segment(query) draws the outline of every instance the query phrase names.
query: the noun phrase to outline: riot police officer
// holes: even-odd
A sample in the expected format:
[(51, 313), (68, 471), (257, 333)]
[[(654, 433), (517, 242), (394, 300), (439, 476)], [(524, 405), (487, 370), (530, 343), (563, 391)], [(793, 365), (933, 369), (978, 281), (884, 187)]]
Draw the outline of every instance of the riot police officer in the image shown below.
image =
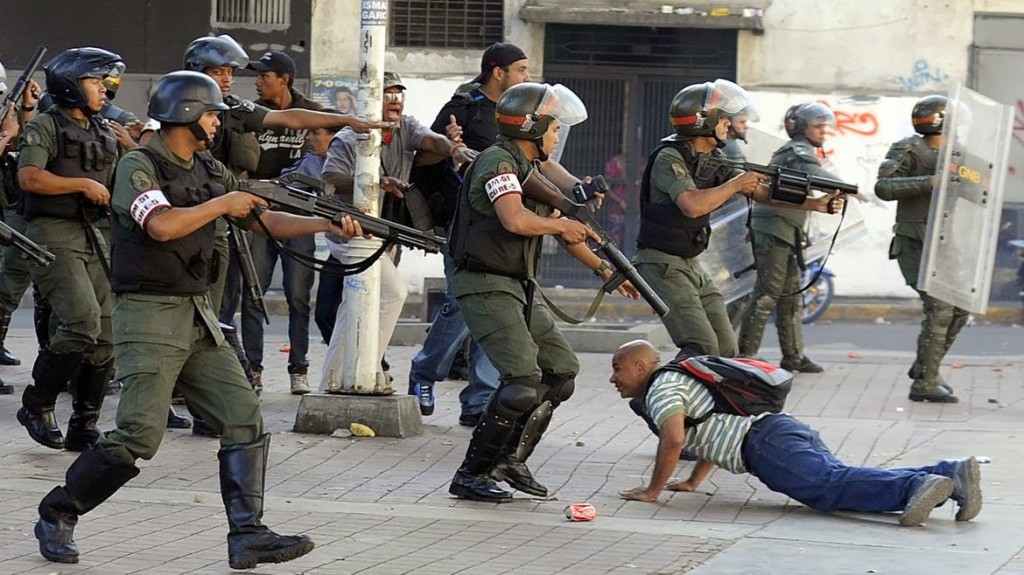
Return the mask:
[[(40, 350), (32, 370), (34, 384), (26, 387), (17, 417), (35, 441), (50, 448), (82, 450), (99, 436), (95, 427), (112, 367), (112, 345), (110, 319), (112, 299), (107, 274), (107, 243), (96, 223), (107, 216), (110, 185), (119, 151), (115, 133), (99, 114), (105, 101), (103, 79), (124, 69), (119, 55), (97, 48), (74, 48), (61, 53), (45, 65), (46, 85), (57, 106), (37, 116), (27, 125), (20, 139), (19, 182), (24, 193), (22, 210), (27, 221), (26, 236), (51, 250), (57, 259), (46, 267), (32, 266), (32, 276), (44, 298), (48, 300), (59, 324), (47, 348)], [(55, 398), (81, 361), (81, 372), (71, 385), (73, 411), (65, 439), (55, 421), (54, 410)]]
[(451, 286), (470, 332), (499, 372), (500, 384), (475, 428), (465, 456), (449, 487), (449, 492), (462, 499), (502, 502), (511, 500), (511, 494), (496, 485), (495, 480), (504, 480), (515, 489), (543, 497), (548, 490), (534, 479), (525, 463), (546, 428), (553, 410), (572, 395), (579, 363), (572, 349), (554, 324), (550, 310), (532, 297), (531, 281), (535, 273), (543, 235), (556, 235), (576, 258), (606, 278), (612, 274), (607, 264), (586, 248), (585, 239), (597, 237), (594, 231), (576, 221), (546, 217), (550, 210), (523, 194), (538, 161), (544, 161), (557, 144), (559, 126), (577, 124), (586, 118), (586, 109), (576, 95), (565, 87), (524, 82), (503, 92), (496, 105), (499, 141), (482, 152), (468, 172), (461, 189), (450, 236), (450, 252), (455, 265)]
[(257, 228), (257, 217), (275, 234), (286, 237), (329, 231), (348, 238), (362, 231), (347, 217), (337, 227), (326, 220), (260, 210), (263, 200), (237, 190), (238, 180), (206, 151), (219, 123), (218, 113), (227, 110), (216, 83), (204, 74), (182, 71), (169, 74), (158, 83), (149, 104), (149, 116), (161, 120), (161, 129), (145, 147), (126, 154), (118, 168), (111, 203), (113, 208), (112, 287), (117, 296), (114, 315), (115, 351), (123, 386), (116, 427), (73, 461), (66, 474), (66, 483), (51, 490), (39, 505), (40, 517), (35, 529), (42, 555), (54, 562), (77, 563), (79, 553), (72, 534), (79, 517), (103, 502), (139, 473), (135, 461), (154, 457), (164, 434), (165, 417), (175, 383), (209, 424), (220, 434), (220, 490), (229, 521), (228, 553), (231, 569), (250, 569), (260, 563), (289, 561), (312, 551), (314, 544), (308, 536), (279, 536), (261, 523), (269, 434), (264, 433), (259, 403), (230, 347), (226, 345), (207, 295), (213, 276), (215, 220), (227, 216), (245, 228)]
[[(768, 205), (759, 204), (753, 207), (751, 230), (757, 265), (757, 278), (752, 295), (747, 302), (739, 333), (739, 354), (750, 357), (758, 353), (767, 321), (773, 308), (782, 354), (781, 367), (793, 372), (820, 373), (824, 369), (804, 355), (800, 314), (800, 300), (801, 276), (804, 265), (802, 252), (805, 242), (807, 212)], [(798, 170), (817, 176), (836, 179), (834, 175), (821, 166), (817, 151), (824, 144), (826, 128), (835, 126), (835, 116), (828, 107), (818, 102), (803, 102), (789, 108), (784, 119), (785, 129), (791, 140), (773, 153), (770, 164)]]
[[(633, 260), (638, 272), (668, 305), (671, 311), (661, 319), (676, 346), (697, 353), (731, 357), (737, 354), (737, 345), (722, 294), (696, 258), (707, 249), (710, 234), (710, 213), (738, 194), (760, 202), (770, 202), (769, 190), (760, 184), (764, 176), (751, 172), (744, 172), (725, 163), (721, 148), (725, 143), (730, 122), (727, 116), (746, 110), (749, 120), (757, 121), (756, 108), (745, 90), (731, 81), (719, 80), (689, 86), (677, 93), (670, 106), (669, 116), (676, 133), (664, 139), (650, 156), (641, 183), (641, 226), (637, 242), (638, 250)], [(834, 209), (841, 207), (842, 199), (835, 194), (823, 198), (809, 200), (794, 208), (827, 211), (831, 202)]]
[(733, 162), (746, 162), (746, 158), (744, 148), (747, 143), (748, 124), (750, 120), (749, 116), (746, 110), (741, 110), (739, 113), (727, 115), (730, 121), (725, 144), (723, 151), (727, 159)]
[(894, 234), (889, 253), (890, 259), (896, 259), (907, 284), (918, 292), (923, 304), (924, 314), (918, 339), (915, 361), (907, 374), (913, 381), (909, 394), (909, 400), (945, 403), (959, 402), (951, 386), (942, 379), (939, 373), (940, 364), (968, 319), (967, 311), (937, 299), (918, 289), (917, 281), (935, 177), (936, 166), (946, 112), (947, 100), (944, 96), (932, 95), (919, 100), (912, 109), (911, 118), (916, 134), (893, 144), (879, 168), (875, 192), (881, 200), (898, 201)]

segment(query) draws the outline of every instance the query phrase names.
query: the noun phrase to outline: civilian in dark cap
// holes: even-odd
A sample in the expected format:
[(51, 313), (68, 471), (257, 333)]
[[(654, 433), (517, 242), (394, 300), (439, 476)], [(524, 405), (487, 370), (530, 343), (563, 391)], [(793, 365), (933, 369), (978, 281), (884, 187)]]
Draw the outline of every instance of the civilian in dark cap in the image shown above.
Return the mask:
[[(311, 290), (314, 278), (312, 269), (298, 263), (292, 258), (280, 257), (277, 244), (262, 235), (250, 234), (252, 255), (263, 293), (267, 291), (275, 268), (280, 258), (283, 275), (283, 286), (289, 313), (289, 326), (288, 331), (290, 347), (288, 367), (291, 394), (301, 395), (310, 391), (307, 379)], [(283, 52), (270, 50), (245, 67), (258, 73), (255, 83), (259, 98), (254, 102), (271, 110), (301, 109), (322, 110), (321, 106), (292, 88), (297, 68), (292, 58)], [(265, 127), (256, 134), (260, 149), (258, 166), (250, 175), (258, 180), (276, 178), (301, 158), (309, 130), (278, 127)], [(264, 325), (262, 311), (250, 298), (241, 298), (241, 331), (244, 350), (253, 371), (262, 372), (264, 352)], [(315, 236), (307, 235), (281, 241), (285, 248), (312, 258), (315, 250)], [(235, 307), (231, 306), (232, 317)]]

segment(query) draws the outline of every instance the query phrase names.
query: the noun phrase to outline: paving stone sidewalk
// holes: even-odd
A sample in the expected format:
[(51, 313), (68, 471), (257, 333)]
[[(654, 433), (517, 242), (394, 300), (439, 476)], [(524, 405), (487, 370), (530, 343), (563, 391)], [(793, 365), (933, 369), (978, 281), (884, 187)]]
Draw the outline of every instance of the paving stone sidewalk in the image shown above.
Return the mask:
[[(318, 542), (315, 552), (287, 564), (260, 566), (251, 573), (381, 574), (516, 573), (644, 574), (701, 573), (835, 573), (952, 572), (963, 573), (1024, 572), (1024, 526), (1017, 521), (1024, 494), (1016, 477), (1020, 474), (1024, 356), (966, 359), (956, 374), (958, 392), (969, 400), (955, 405), (913, 404), (906, 400), (906, 361), (887, 355), (852, 359), (840, 353), (815, 352), (828, 368), (824, 375), (797, 377), (789, 409), (822, 431), (823, 438), (845, 461), (876, 465), (923, 464), (944, 456), (962, 456), (982, 450), (996, 461), (984, 467), (986, 507), (976, 523), (953, 523), (951, 505), (937, 511), (926, 528), (897, 528), (894, 517), (845, 514), (824, 517), (766, 489), (756, 479), (716, 471), (698, 493), (665, 494), (657, 505), (622, 501), (616, 494), (649, 478), (657, 443), (608, 384), (609, 354), (582, 354), (576, 395), (557, 412), (552, 427), (530, 462), (536, 476), (557, 494), (553, 502), (522, 497), (502, 506), (454, 500), (446, 488), (463, 455), (471, 431), (457, 424), (459, 381), (441, 383), (436, 413), (425, 419), (425, 434), (411, 438), (341, 438), (291, 433), (298, 397), (289, 395), (283, 337), (267, 339), (263, 403), (267, 428), (273, 435), (267, 479), (266, 523), (282, 533), (307, 532)], [(0, 396), (0, 573), (198, 574), (231, 572), (226, 561), (226, 523), (218, 492), (216, 440), (192, 437), (188, 432), (170, 431), (153, 461), (139, 463), (143, 472), (110, 501), (82, 518), (75, 532), (82, 555), (79, 565), (58, 565), (41, 559), (32, 532), (38, 500), (62, 478), (74, 454), (49, 450), (33, 443), (15, 419), (21, 391), (28, 380), (35, 346), (29, 329), (14, 329), (7, 346), (25, 362), (18, 368), (0, 368), (0, 376), (18, 388), (15, 396)], [(568, 523), (561, 514), (565, 504), (588, 501), (596, 506), (599, 518), (591, 523)], [(391, 348), (388, 353), (397, 388), (404, 388), (413, 348)], [(109, 397), (100, 427), (112, 427), (117, 397)], [(314, 343), (310, 357), (315, 373), (326, 347)], [(56, 411), (63, 426), (71, 406), (63, 395)], [(689, 468), (681, 465), (676, 474), (685, 478)]]

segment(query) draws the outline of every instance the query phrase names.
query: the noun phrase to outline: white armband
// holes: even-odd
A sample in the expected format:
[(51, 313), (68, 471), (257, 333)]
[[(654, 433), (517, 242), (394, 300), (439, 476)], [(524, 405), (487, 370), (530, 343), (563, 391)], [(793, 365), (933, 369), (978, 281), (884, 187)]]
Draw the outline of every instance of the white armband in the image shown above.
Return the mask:
[(160, 189), (152, 189), (139, 194), (132, 203), (130, 211), (131, 216), (138, 225), (143, 228), (150, 217), (159, 209), (173, 207)]
[(522, 194), (523, 192), (517, 176), (513, 173), (504, 173), (496, 176), (485, 183), (485, 189), (489, 198), (492, 203), (505, 194), (512, 193)]

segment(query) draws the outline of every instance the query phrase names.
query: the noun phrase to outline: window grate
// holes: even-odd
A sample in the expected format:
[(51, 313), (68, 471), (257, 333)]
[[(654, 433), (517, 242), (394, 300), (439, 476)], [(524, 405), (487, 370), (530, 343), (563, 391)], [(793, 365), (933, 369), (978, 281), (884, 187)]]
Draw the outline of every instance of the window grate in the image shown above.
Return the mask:
[(504, 0), (393, 0), (390, 11), (391, 21), (389, 27), (391, 35), (391, 45), (397, 47), (417, 47), (481, 49), (503, 39)]
[(216, 28), (253, 28), (261, 30), (279, 30), (288, 28), (290, 24), (291, 0), (213, 0), (212, 5), (212, 26)]

